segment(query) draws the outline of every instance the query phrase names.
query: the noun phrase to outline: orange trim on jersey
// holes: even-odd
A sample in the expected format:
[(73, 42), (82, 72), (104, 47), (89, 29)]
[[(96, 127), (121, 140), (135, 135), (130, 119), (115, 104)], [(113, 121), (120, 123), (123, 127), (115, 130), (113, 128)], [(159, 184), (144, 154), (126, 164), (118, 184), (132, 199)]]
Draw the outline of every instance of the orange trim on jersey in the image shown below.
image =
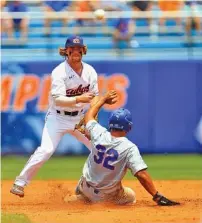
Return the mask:
[(41, 80), (42, 84), (41, 89), (38, 102), (36, 106), (38, 111), (43, 112), (45, 112), (47, 110), (49, 101), (49, 95), (51, 88), (51, 78), (50, 76), (46, 76)]
[(20, 82), (19, 86), (17, 89), (13, 105), (13, 109), (18, 112), (23, 111), (26, 109), (26, 103), (31, 100), (34, 99), (37, 95), (39, 89), (40, 79), (38, 76), (32, 75), (27, 75), (23, 77), (22, 78)]
[(10, 105), (11, 101), (11, 97), (13, 81), (13, 76), (9, 75), (4, 75), (1, 80), (1, 97), (0, 95), (1, 101), (1, 111), (5, 111), (9, 110)]

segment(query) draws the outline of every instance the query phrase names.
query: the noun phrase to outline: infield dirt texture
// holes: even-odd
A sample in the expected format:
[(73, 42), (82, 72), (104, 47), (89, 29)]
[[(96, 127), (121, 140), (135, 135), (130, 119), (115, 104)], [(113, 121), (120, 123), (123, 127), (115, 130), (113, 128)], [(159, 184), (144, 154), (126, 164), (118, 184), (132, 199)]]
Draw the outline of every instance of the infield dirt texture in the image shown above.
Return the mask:
[[(150, 168), (148, 170), (155, 180), (154, 183), (159, 190), (169, 198), (181, 202), (181, 206), (169, 207), (158, 207), (152, 200), (150, 195), (146, 192), (135, 178), (129, 172), (123, 181), (123, 185), (131, 187), (136, 192), (137, 198), (137, 203), (132, 206), (118, 206), (106, 204), (85, 204), (80, 201), (71, 201), (71, 197), (74, 193), (86, 156), (78, 158), (72, 157), (52, 158), (42, 169), (37, 176), (25, 190), (26, 194), (24, 198), (19, 198), (9, 193), (11, 187), (15, 176), (23, 166), (28, 158), (18, 158), (14, 157), (2, 159), (2, 210), (4, 214), (9, 214), (10, 218), (2, 218), (2, 223), (23, 223), (28, 221), (21, 220), (17, 220), (16, 214), (24, 214), (29, 220), (29, 222), (38, 223), (128, 223), (161, 223), (190, 223), (194, 222), (198, 223), (202, 222), (202, 157), (198, 155), (188, 155), (184, 156), (180, 155), (174, 155), (170, 156), (144, 156), (143, 158)], [(70, 201), (66, 204), (63, 199), (67, 195), (69, 195)]]

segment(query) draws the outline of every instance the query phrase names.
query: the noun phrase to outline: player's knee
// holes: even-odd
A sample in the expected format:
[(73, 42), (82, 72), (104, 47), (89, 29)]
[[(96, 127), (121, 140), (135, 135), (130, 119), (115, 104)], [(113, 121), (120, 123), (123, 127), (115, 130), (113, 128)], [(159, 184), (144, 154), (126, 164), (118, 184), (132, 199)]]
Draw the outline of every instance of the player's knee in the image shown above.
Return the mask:
[(41, 146), (41, 147), (38, 148), (38, 150), (41, 155), (42, 160), (48, 160), (52, 155), (54, 151), (54, 149), (50, 148), (46, 148)]
[(44, 155), (46, 159), (49, 159), (52, 155), (54, 151), (52, 150), (47, 150)]
[(131, 203), (136, 203), (136, 194), (132, 189), (131, 199)]
[(132, 189), (127, 187), (128, 188), (124, 188), (125, 192), (127, 195), (127, 202), (128, 204), (135, 203), (136, 203), (136, 194)]

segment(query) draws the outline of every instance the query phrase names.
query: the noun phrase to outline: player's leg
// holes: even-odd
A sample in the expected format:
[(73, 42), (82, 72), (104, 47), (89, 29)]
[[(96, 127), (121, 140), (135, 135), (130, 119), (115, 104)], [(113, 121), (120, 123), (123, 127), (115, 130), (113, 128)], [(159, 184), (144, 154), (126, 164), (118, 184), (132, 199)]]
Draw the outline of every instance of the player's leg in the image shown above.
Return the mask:
[(91, 203), (91, 202), (82, 192), (81, 184), (82, 180), (81, 178), (76, 188), (75, 193), (74, 195), (70, 195), (68, 194), (64, 197), (64, 201), (65, 203), (69, 203), (73, 201), (81, 201), (85, 203)]
[(77, 137), (77, 140), (84, 144), (91, 152), (92, 145), (90, 140), (86, 137), (85, 136), (85, 135), (80, 132), (81, 131), (75, 130), (73, 131), (68, 131), (68, 133), (75, 137), (76, 139)]
[(51, 22), (55, 19), (53, 19), (49, 17), (48, 18), (48, 13), (52, 12), (53, 13), (55, 12), (52, 8), (46, 5), (45, 7), (44, 5), (44, 13), (45, 17), (44, 20), (45, 32), (45, 36), (50, 36), (51, 30)]
[(61, 34), (63, 35), (67, 35), (67, 29), (66, 28), (68, 24), (68, 19), (66, 18), (64, 18), (60, 21), (62, 21)]
[(22, 36), (23, 38), (27, 38), (28, 31), (29, 21), (27, 18), (25, 18), (21, 20), (20, 25), (20, 31), (22, 32)]
[(118, 194), (115, 200), (115, 203), (121, 205), (132, 204), (136, 203), (136, 195), (134, 191), (130, 188), (126, 187), (123, 187)]
[(54, 116), (50, 115), (47, 120), (44, 127), (42, 136), (41, 145), (41, 146), (37, 148), (33, 155), (30, 158), (24, 167), (19, 176), (17, 176), (13, 187), (10, 192), (13, 193), (22, 197), (24, 196), (24, 186), (26, 186), (31, 180), (35, 175), (41, 166), (51, 157), (58, 145), (64, 133), (59, 129)]
[(97, 201), (97, 194), (94, 193), (94, 189), (87, 184), (86, 180), (82, 177), (81, 177), (79, 181), (77, 186), (76, 187), (75, 194), (78, 198), (80, 200), (85, 202), (86, 203), (92, 203), (96, 201)]

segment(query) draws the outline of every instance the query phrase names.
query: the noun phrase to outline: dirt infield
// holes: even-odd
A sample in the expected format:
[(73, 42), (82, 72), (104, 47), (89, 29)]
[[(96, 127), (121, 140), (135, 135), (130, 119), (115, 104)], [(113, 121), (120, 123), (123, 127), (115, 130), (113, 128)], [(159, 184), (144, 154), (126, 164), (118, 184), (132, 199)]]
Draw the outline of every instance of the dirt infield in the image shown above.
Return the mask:
[(52, 181), (34, 181), (26, 189), (26, 196), (23, 198), (19, 198), (9, 193), (9, 190), (12, 184), (12, 181), (2, 181), (2, 209), (4, 213), (22, 213), (26, 215), (35, 223), (89, 223), (93, 222), (98, 223), (149, 223), (155, 222), (168, 223), (183, 223), (202, 222), (202, 181), (155, 181), (155, 184), (159, 190), (169, 198), (182, 202), (182, 206), (170, 207), (157, 207), (148, 194), (140, 185), (138, 181), (124, 181), (124, 186), (129, 186), (136, 191), (137, 199), (137, 203), (132, 206), (117, 206), (102, 204), (91, 205), (89, 204), (84, 204), (80, 201), (73, 201), (68, 203), (64, 203), (63, 199), (66, 194), (73, 194), (77, 181)]

